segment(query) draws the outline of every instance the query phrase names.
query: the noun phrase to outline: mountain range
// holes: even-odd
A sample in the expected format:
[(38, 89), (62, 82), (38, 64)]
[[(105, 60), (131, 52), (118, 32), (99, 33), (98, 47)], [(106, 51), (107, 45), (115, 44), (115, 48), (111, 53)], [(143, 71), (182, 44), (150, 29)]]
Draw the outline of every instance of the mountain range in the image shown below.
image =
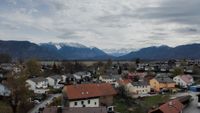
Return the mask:
[[(75, 43), (46, 43), (38, 44), (32, 43), (28, 41), (0, 41), (0, 53), (4, 53), (8, 54), (14, 58), (17, 59), (21, 59), (36, 58), (44, 60), (102, 60), (111, 59), (109, 58), (116, 60), (132, 60), (137, 58), (149, 60), (153, 60), (174, 59), (182, 59), (186, 58), (195, 59), (199, 59), (200, 57), (200, 44), (193, 44), (183, 45), (175, 47), (161, 46), (158, 47), (154, 46), (140, 49), (140, 50), (135, 51), (135, 50), (127, 54), (125, 54), (127, 49), (122, 49), (118, 51), (114, 49), (114, 53), (118, 55), (113, 57), (112, 50), (107, 51), (107, 53), (102, 50), (95, 47), (88, 47), (81, 44)], [(124, 50), (124, 54), (123, 51)]]

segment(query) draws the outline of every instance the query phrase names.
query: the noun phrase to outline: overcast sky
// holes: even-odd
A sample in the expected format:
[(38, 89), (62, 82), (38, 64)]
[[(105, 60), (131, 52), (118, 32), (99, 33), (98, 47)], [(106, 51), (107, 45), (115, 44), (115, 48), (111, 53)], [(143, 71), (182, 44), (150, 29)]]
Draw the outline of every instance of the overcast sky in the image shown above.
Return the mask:
[(200, 43), (200, 0), (0, 0), (0, 40), (26, 40), (37, 43), (54, 42), (75, 42), (83, 44), (87, 46), (95, 46), (102, 49), (111, 48), (140, 48), (155, 45), (155, 46), (162, 45), (176, 46), (177, 45), (192, 43)]

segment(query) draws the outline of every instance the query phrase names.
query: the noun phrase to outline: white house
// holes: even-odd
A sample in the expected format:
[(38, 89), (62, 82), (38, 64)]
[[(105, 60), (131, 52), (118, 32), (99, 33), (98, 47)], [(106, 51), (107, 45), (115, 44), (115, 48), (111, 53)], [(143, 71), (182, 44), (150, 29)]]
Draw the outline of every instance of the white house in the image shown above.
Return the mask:
[(126, 86), (127, 91), (133, 96), (146, 96), (151, 90), (151, 88), (149, 84), (143, 81), (140, 81), (136, 82), (128, 83)]
[(117, 85), (117, 81), (120, 80), (122, 80), (121, 75), (101, 75), (100, 77), (99, 75), (99, 80), (105, 83), (108, 83), (116, 86)]
[(10, 91), (5, 85), (1, 84), (0, 85), (0, 95), (3, 96), (9, 96), (11, 92)]
[(179, 85), (185, 88), (186, 88), (194, 83), (193, 77), (190, 75), (180, 75), (175, 77), (174, 76), (173, 81), (177, 84), (175, 85)]
[(99, 98), (94, 98), (90, 99), (87, 99), (83, 100), (85, 99), (81, 100), (70, 101), (69, 106), (70, 107), (99, 107), (100, 106), (99, 103)]
[(75, 82), (75, 78), (74, 78), (73, 74), (64, 74), (66, 75), (62, 75), (62, 82), (66, 83), (69, 82)]
[(76, 80), (80, 80), (87, 77), (90, 78), (91, 78), (91, 73), (89, 72), (76, 72), (78, 73), (74, 73), (73, 76), (74, 76)]
[(84, 84), (68, 85), (64, 87), (63, 91), (64, 103), (66, 103), (65, 106), (67, 105), (69, 107), (98, 107), (103, 105), (107, 106), (111, 106), (113, 103), (113, 96), (116, 95), (116, 92), (112, 86), (113, 85), (111, 85), (107, 83), (102, 83), (98, 84)]
[(62, 76), (58, 75), (53, 75), (55, 76), (51, 76), (46, 78), (48, 81), (49, 86), (50, 86), (57, 89), (63, 87), (63, 85), (58, 83), (62, 82)]
[(38, 78), (33, 78), (26, 80), (26, 82), (29, 88), (29, 90), (33, 90), (34, 92), (35, 93), (42, 94), (47, 92), (48, 91), (47, 87), (48, 89), (48, 80), (46, 78), (40, 77), (36, 77)]

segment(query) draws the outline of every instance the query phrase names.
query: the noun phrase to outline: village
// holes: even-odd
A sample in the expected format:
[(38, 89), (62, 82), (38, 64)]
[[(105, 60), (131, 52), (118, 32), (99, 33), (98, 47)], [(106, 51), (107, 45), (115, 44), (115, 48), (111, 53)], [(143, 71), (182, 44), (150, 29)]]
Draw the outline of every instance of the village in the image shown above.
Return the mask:
[[(199, 91), (200, 93), (200, 61), (196, 60), (180, 60), (158, 61), (141, 61), (139, 58), (134, 61), (111, 61), (113, 60), (104, 61), (38, 61), (33, 59), (22, 63), (3, 63), (0, 65), (1, 69), (0, 100), (1, 108), (0, 113), (9, 113), (13, 111), (33, 113), (113, 113), (170, 113), (189, 113), (185, 111), (191, 111), (199, 110), (200, 104)], [(8, 104), (12, 107), (7, 107)]]

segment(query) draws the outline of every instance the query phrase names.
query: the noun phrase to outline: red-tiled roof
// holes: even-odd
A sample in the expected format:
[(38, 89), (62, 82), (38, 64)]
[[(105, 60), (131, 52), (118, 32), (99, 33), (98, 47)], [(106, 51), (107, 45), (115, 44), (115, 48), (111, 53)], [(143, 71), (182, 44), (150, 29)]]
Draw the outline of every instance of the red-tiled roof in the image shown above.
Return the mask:
[(115, 95), (116, 93), (115, 89), (113, 88), (111, 84), (105, 83), (100, 83), (98, 84), (82, 84), (72, 85), (68, 85), (64, 87), (64, 90), (67, 96), (67, 98), (71, 100), (80, 99), (90, 98), (104, 96), (108, 96)]
[(158, 110), (162, 111), (164, 113), (179, 113), (183, 110), (184, 106), (183, 105), (179, 100), (175, 99), (173, 100), (172, 100), (162, 105), (158, 108), (149, 112), (149, 113), (153, 113)]
[(132, 82), (130, 79), (125, 79), (117, 81), (120, 85), (125, 85)]

